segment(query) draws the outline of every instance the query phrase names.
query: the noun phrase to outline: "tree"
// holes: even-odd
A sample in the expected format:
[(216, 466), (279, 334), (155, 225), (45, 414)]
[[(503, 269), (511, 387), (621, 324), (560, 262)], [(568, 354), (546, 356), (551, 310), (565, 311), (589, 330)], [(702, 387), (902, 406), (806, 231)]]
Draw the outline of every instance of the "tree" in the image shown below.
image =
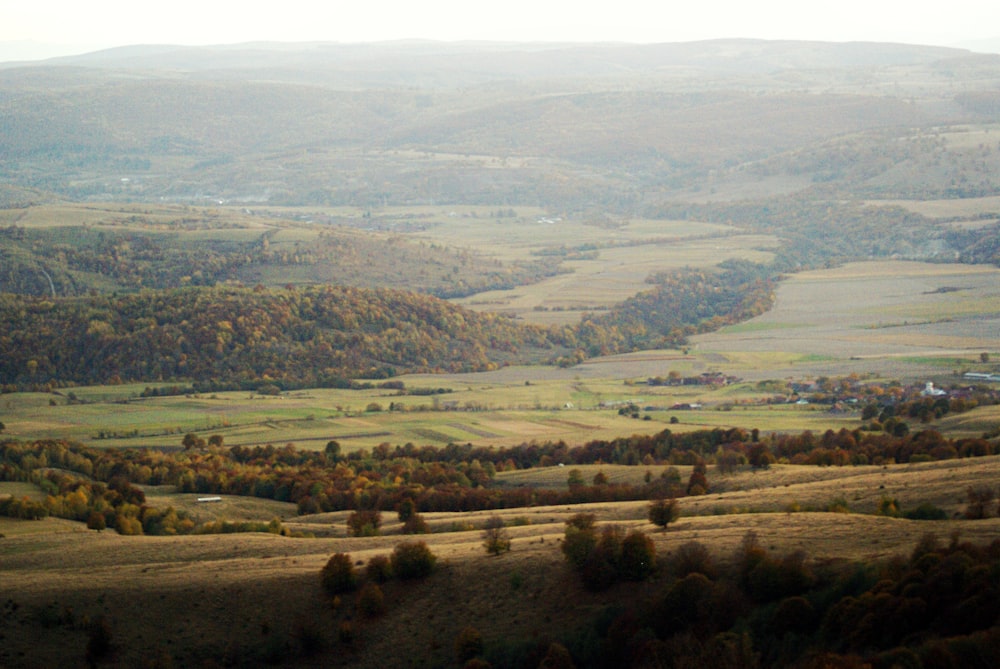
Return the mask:
[(653, 500), (649, 505), (648, 516), (650, 522), (664, 529), (671, 523), (676, 521), (679, 517), (680, 513), (679, 506), (675, 498)]
[(488, 518), (484, 526), (482, 534), (484, 545), (488, 553), (498, 556), (502, 553), (510, 550), (511, 540), (505, 526), (504, 520), (499, 515), (493, 515)]
[(393, 574), (402, 580), (426, 577), (432, 572), (436, 561), (436, 557), (422, 540), (417, 542), (404, 542), (397, 545), (393, 552), (390, 560)]
[(106, 520), (104, 514), (95, 510), (89, 514), (86, 525), (88, 529), (92, 529), (99, 532), (106, 529)]
[(379, 533), (379, 528), (381, 524), (381, 513), (376, 510), (358, 510), (349, 515), (347, 522), (349, 532), (352, 536), (359, 537), (364, 537), (377, 536)]
[(186, 433), (182, 440), (182, 445), (186, 450), (199, 449), (205, 448), (206, 444), (205, 440), (193, 433)]
[(402, 529), (402, 534), (429, 534), (431, 531), (429, 525), (421, 514), (417, 513), (409, 517), (404, 523)]
[(413, 500), (408, 498), (401, 501), (398, 506), (397, 512), (399, 521), (405, 523), (416, 513), (416, 506)]
[(355, 590), (358, 580), (352, 559), (349, 554), (341, 553), (335, 553), (321, 570), (321, 584), (327, 592), (334, 595)]
[(568, 487), (572, 490), (581, 487), (585, 484), (581, 471), (578, 469), (574, 468), (569, 471), (567, 481)]
[(369, 582), (364, 585), (358, 595), (357, 607), (360, 612), (367, 617), (372, 618), (382, 615), (386, 610), (386, 606), (383, 592), (379, 585), (375, 583)]
[(325, 449), (325, 456), (328, 462), (333, 463), (338, 462), (340, 458), (341, 448), (340, 444), (336, 440), (332, 440), (327, 443)]
[(224, 444), (224, 437), (218, 434), (214, 434), (209, 436), (208, 443), (209, 446), (215, 448), (221, 448)]
[(969, 519), (981, 519), (988, 518), (990, 514), (989, 507), (995, 497), (995, 491), (990, 485), (979, 485), (971, 486), (967, 489), (968, 503), (964, 512), (965, 517)]
[(708, 490), (708, 484), (706, 474), (707, 469), (703, 460), (699, 460), (694, 466), (687, 485), (686, 492), (689, 495), (704, 495)]
[(631, 530), (622, 541), (621, 549), (620, 570), (622, 577), (629, 580), (638, 581), (644, 580), (654, 571), (656, 558), (656, 551), (652, 540), (643, 532), (636, 530)]

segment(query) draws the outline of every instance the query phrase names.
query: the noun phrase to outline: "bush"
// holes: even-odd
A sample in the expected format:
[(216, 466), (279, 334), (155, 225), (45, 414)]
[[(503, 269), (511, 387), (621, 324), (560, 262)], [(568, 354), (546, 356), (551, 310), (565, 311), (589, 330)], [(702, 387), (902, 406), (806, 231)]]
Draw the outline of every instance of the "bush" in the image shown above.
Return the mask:
[(478, 629), (472, 626), (468, 626), (461, 630), (455, 641), (455, 649), (457, 658), (459, 663), (464, 663), (482, 654), (484, 647), (482, 637)]
[(903, 513), (904, 518), (912, 520), (946, 520), (949, 516), (944, 510), (928, 502), (923, 502), (914, 509)]
[(424, 518), (421, 514), (413, 514), (407, 518), (403, 525), (402, 530), (402, 534), (430, 534), (430, 529)]
[(499, 515), (493, 515), (487, 519), (482, 535), (485, 547), (488, 553), (498, 556), (502, 553), (510, 550), (511, 544), (511, 540), (505, 526), (504, 520)]
[(695, 541), (690, 541), (679, 546), (671, 561), (671, 569), (677, 578), (683, 578), (694, 573), (700, 573), (711, 579), (715, 577), (717, 572), (716, 566), (707, 548), (702, 543)]
[(100, 659), (106, 656), (112, 649), (112, 630), (106, 619), (102, 616), (93, 621), (88, 628), (88, 641), (86, 647), (86, 657), (89, 663), (94, 664)]
[(576, 569), (581, 569), (596, 546), (597, 542), (596, 533), (593, 528), (581, 529), (574, 525), (568, 523), (566, 529), (561, 549), (569, 563)]
[(399, 579), (411, 579), (425, 577), (432, 572), (437, 559), (423, 541), (417, 542), (403, 542), (396, 546), (391, 557), (391, 565), (392, 571)]
[(360, 537), (378, 536), (379, 532), (379, 528), (381, 524), (381, 513), (373, 510), (361, 510), (351, 513), (347, 520), (348, 530), (351, 536)]
[(676, 499), (671, 498), (669, 499), (660, 499), (652, 501), (649, 506), (648, 517), (650, 522), (664, 529), (665, 527), (679, 518), (680, 512)]
[(412, 499), (403, 499), (398, 506), (397, 513), (399, 521), (405, 523), (416, 513), (416, 505)]
[(652, 540), (643, 532), (636, 530), (632, 530), (623, 539), (621, 547), (620, 573), (622, 577), (628, 580), (638, 581), (645, 580), (655, 570), (656, 551)]
[(357, 587), (357, 575), (350, 555), (343, 553), (335, 553), (328, 561), (321, 571), (321, 580), (323, 588), (330, 594), (337, 594), (352, 591)]
[(383, 593), (379, 585), (370, 582), (365, 584), (360, 591), (358, 595), (357, 606), (359, 612), (367, 617), (376, 617), (385, 613), (386, 607)]
[(589, 513), (580, 513), (576, 514), (566, 521), (567, 527), (573, 527), (580, 530), (593, 530), (595, 524), (596, 518), (595, 514)]
[(977, 485), (969, 487), (967, 491), (968, 501), (964, 514), (967, 519), (983, 519), (990, 517), (990, 507), (995, 497), (994, 489), (988, 485)]
[(392, 573), (389, 557), (382, 555), (371, 557), (366, 566), (366, 577), (372, 582), (381, 584), (390, 580)]

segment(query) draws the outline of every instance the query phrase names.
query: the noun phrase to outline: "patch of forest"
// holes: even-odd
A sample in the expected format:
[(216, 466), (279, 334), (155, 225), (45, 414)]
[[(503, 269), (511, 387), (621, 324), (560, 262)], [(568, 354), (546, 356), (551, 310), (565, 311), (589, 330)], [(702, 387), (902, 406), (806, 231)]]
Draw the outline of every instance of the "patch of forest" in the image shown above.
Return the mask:
[(962, 541), (956, 532), (947, 545), (932, 533), (925, 533), (910, 554), (871, 564), (819, 563), (803, 551), (781, 554), (767, 548), (753, 531), (747, 533), (731, 557), (721, 562), (699, 540), (681, 544), (668, 558), (658, 561), (654, 545), (644, 534), (609, 525), (593, 528), (593, 517), (580, 514), (568, 521), (563, 551), (590, 589), (605, 589), (618, 578), (645, 582), (657, 567), (666, 578), (634, 600), (615, 598), (586, 626), (557, 640), (509, 642), (481, 649), (490, 666), (565, 666), (598, 667), (642, 666), (743, 668), (792, 667), (799, 669), (891, 669), (901, 667), (993, 667), (1000, 661), (1000, 590), (996, 576), (1000, 561), (1000, 540), (982, 546)]
[(567, 366), (593, 355), (624, 352), (654, 345), (682, 343), (686, 335), (738, 321), (770, 304), (771, 290), (760, 266), (736, 263), (721, 272), (684, 272), (656, 277), (656, 288), (597, 318), (585, 318), (579, 326), (555, 328), (527, 325), (496, 314), (472, 312), (433, 297), (405, 291), (327, 286), (274, 290), (219, 286), (69, 298), (26, 297), (0, 293), (0, 319), (7, 327), (0, 335), (0, 384), (14, 388), (50, 388), (62, 385), (193, 380), (208, 388), (254, 388), (267, 383), (283, 387), (342, 387), (349, 378), (385, 378), (406, 372), (471, 371), (492, 370), (505, 363), (551, 360)]
[[(93, 511), (104, 513), (109, 528), (117, 525), (116, 515), (124, 514), (128, 527), (138, 521), (145, 527), (145, 497), (138, 485), (172, 485), (181, 493), (247, 496), (295, 503), (302, 514), (346, 510), (380, 511), (397, 509), (405, 502), (418, 511), (468, 511), (702, 495), (713, 491), (708, 464), (724, 475), (740, 468), (767, 468), (777, 462), (819, 466), (883, 465), (988, 456), (997, 452), (997, 443), (987, 437), (950, 439), (933, 430), (829, 430), (824, 434), (762, 434), (758, 429), (720, 428), (684, 433), (662, 432), (572, 446), (560, 441), (497, 448), (454, 443), (443, 447), (386, 444), (342, 454), (340, 444), (331, 440), (323, 451), (298, 449), (290, 443), (284, 446), (226, 447), (220, 434), (206, 440), (190, 432), (182, 441), (183, 450), (168, 452), (152, 449), (98, 449), (60, 440), (0, 442), (0, 480), (34, 482), (51, 495), (48, 501), (8, 500), (0, 510), (8, 515), (51, 514), (82, 520)], [(493, 481), (497, 472), (542, 467), (582, 465), (597, 463), (669, 467), (657, 478), (648, 473), (643, 484), (612, 483), (600, 472), (588, 484), (576, 469), (569, 469), (566, 488), (507, 487)], [(675, 465), (693, 466), (688, 481), (683, 483)], [(64, 497), (76, 493), (72, 505)], [(135, 526), (128, 533), (143, 532)]]
[(398, 235), (361, 234), (332, 224), (295, 226), (281, 221), (283, 228), (249, 229), (241, 218), (202, 212), (197, 215), (178, 213), (168, 222), (139, 214), (123, 215), (103, 226), (22, 227), (15, 224), (0, 228), (0, 292), (40, 296), (71, 296), (99, 292), (131, 292), (141, 288), (166, 289), (187, 286), (212, 286), (227, 282), (273, 286), (333, 283), (343, 285), (399, 288), (450, 298), (531, 283), (560, 272), (559, 265), (544, 261), (505, 263), (469, 251), (432, 244), (411, 242)]
[(405, 291), (327, 286), (276, 291), (231, 287), (195, 288), (73, 298), (30, 298), (0, 294), (0, 321), (6, 325), (0, 336), (0, 376), (4, 383), (23, 385), (103, 383), (131, 380), (193, 379), (212, 385), (238, 387), (272, 383), (287, 387), (342, 386), (346, 377), (384, 378), (406, 371), (470, 371), (494, 369), (505, 360), (534, 350), (551, 351), (560, 348), (560, 331), (519, 324), (506, 317), (467, 311), (437, 298)]

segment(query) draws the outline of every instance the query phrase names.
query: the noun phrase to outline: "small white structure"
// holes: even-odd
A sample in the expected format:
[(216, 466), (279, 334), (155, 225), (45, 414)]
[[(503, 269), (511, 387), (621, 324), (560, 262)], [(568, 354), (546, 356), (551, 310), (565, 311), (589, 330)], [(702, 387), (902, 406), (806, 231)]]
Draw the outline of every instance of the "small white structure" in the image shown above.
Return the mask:
[(934, 397), (943, 396), (947, 394), (947, 392), (943, 390), (935, 388), (933, 382), (928, 381), (925, 386), (925, 390), (921, 391), (921, 395), (927, 397)]
[(204, 503), (221, 502), (222, 498), (219, 496), (212, 496), (208, 497), (200, 497), (195, 500), (199, 503)]

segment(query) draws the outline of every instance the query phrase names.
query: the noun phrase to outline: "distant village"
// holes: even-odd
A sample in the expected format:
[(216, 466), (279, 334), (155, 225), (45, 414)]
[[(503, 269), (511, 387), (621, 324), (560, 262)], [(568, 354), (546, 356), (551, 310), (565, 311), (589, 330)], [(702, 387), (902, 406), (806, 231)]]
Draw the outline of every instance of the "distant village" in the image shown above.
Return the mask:
[[(827, 405), (831, 412), (844, 412), (856, 410), (861, 406), (886, 407), (921, 399), (942, 400), (961, 403), (990, 404), (1000, 403), (1000, 387), (989, 387), (993, 384), (1000, 384), (1000, 374), (969, 372), (962, 376), (963, 383), (946, 388), (939, 387), (930, 381), (920, 384), (905, 386), (897, 382), (880, 382), (864, 381), (855, 376), (833, 379), (823, 377), (809, 381), (762, 382), (761, 389), (773, 388), (776, 392), (761, 402), (767, 404)], [(683, 376), (673, 373), (666, 377), (652, 377), (647, 380), (648, 386), (705, 386), (717, 388), (741, 382), (740, 378), (716, 372), (708, 372), (695, 376)], [(670, 410), (700, 410), (704, 405), (694, 402), (679, 402), (666, 408)], [(662, 407), (647, 407), (647, 411)], [(618, 404), (608, 403), (608, 408)], [(784, 385), (779, 392), (778, 384)]]

